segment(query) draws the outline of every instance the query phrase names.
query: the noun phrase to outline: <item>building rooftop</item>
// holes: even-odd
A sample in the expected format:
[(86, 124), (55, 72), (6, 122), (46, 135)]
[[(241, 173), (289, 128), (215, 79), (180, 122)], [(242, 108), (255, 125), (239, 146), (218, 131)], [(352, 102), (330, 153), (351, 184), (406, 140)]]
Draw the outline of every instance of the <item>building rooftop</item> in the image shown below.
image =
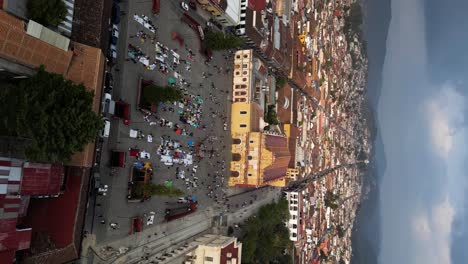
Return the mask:
[(73, 53), (70, 51), (65, 51), (52, 45), (46, 43), (39, 39), (27, 34), (25, 29), (26, 25), (23, 21), (15, 18), (4, 11), (0, 9), (0, 56), (8, 59), (16, 63), (33, 68), (36, 68), (43, 64), (47, 71), (61, 74), (65, 74), (70, 63)]
[[(0, 56), (8, 60), (31, 68), (36, 68), (43, 64), (47, 71), (60, 74), (77, 84), (83, 84), (86, 88), (94, 93), (93, 109), (96, 113), (99, 111), (103, 80), (103, 75), (105, 63), (105, 56), (99, 48), (92, 47), (78, 43), (71, 42), (72, 50), (65, 51), (36, 38), (31, 36), (26, 33), (26, 24), (22, 21), (0, 10)], [(93, 163), (94, 148), (94, 144), (88, 144), (83, 151), (75, 154), (72, 158), (71, 165), (80, 166), (91, 167)]]
[(75, 0), (74, 3), (73, 25), (71, 37), (72, 40), (78, 42), (94, 47), (101, 48), (105, 54), (107, 50), (107, 45), (109, 38), (109, 21), (111, 16), (112, 6), (112, 0), (91, 1), (85, 0)]
[(59, 194), (64, 172), (63, 166), (59, 165), (46, 164), (38, 163), (32, 163), (26, 162), (23, 166), (23, 173), (21, 181), (21, 186), (20, 193), (23, 195), (57, 195)]

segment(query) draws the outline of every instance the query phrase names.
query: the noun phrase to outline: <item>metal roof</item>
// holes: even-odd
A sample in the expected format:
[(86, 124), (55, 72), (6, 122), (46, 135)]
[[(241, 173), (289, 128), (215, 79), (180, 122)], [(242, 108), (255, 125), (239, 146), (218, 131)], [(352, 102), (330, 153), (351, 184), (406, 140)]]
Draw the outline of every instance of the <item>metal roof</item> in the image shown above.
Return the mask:
[(63, 36), (58, 33), (51, 30), (32, 20), (29, 20), (29, 22), (27, 26), (27, 31), (26, 33), (31, 36), (35, 37), (49, 44), (61, 49), (65, 51), (68, 51), (69, 45), (71, 40)]
[(60, 188), (63, 179), (64, 169), (62, 165), (55, 165), (49, 164), (35, 163), (25, 162), (23, 168), (23, 176), (21, 182), (21, 194), (26, 195), (58, 195), (60, 192)]

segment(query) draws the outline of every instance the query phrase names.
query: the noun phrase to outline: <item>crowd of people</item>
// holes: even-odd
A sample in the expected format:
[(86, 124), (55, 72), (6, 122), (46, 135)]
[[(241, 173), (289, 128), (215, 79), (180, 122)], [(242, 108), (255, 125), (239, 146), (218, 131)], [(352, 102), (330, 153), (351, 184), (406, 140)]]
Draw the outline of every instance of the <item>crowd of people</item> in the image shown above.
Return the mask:
[[(230, 138), (226, 134), (228, 117), (226, 112), (227, 108), (226, 102), (229, 97), (230, 85), (218, 88), (216, 84), (216, 78), (228, 79), (232, 62), (233, 50), (224, 54), (225, 62), (220, 65), (213, 60), (201, 58), (203, 55), (193, 52), (188, 46), (176, 41), (173, 43), (179, 47), (163, 44), (156, 36), (142, 30), (135, 34), (135, 43), (130, 46), (134, 59), (130, 55), (130, 60), (142, 63), (151, 70), (159, 67), (160, 72), (175, 80), (168, 83), (180, 88), (184, 94), (184, 98), (179, 102), (172, 104), (160, 104), (156, 114), (143, 110), (145, 124), (149, 124), (149, 129), (157, 129), (164, 135), (155, 153), (161, 157), (161, 167), (165, 167), (172, 172), (168, 174), (173, 176), (177, 186), (178, 180), (189, 192), (204, 196), (219, 204), (226, 203), (228, 199), (225, 188), (228, 165), (224, 154), (228, 152), (226, 142)], [(194, 65), (201, 62), (205, 69), (200, 76), (196, 76), (192, 73)], [(154, 55), (144, 54), (141, 50), (147, 51), (152, 49), (138, 47), (138, 45), (150, 45), (154, 47)], [(142, 17), (143, 21), (135, 19), (139, 23), (143, 25), (149, 22)], [(190, 163), (181, 161), (187, 157), (191, 159)], [(201, 168), (204, 167), (204, 175), (200, 174)], [(186, 144), (190, 139), (192, 146)]]

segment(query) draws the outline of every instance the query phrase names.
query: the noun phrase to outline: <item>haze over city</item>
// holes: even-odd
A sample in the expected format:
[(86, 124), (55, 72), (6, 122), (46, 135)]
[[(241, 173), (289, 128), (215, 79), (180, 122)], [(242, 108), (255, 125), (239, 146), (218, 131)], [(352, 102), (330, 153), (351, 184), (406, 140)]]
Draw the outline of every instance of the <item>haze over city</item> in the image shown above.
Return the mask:
[[(380, 50), (386, 52), (381, 75), (381, 89), (376, 106), (377, 129), (383, 144), (376, 144), (376, 158), (379, 195), (378, 216), (378, 225), (361, 220), (359, 227), (363, 229), (379, 226), (375, 231), (380, 234), (376, 253), (378, 263), (466, 263), (467, 254), (464, 245), (467, 238), (466, 183), (466, 155), (467, 131), (466, 122), (467, 68), (468, 64), (466, 48), (468, 41), (467, 27), (468, 23), (465, 13), (468, 3), (460, 0), (447, 1), (391, 0), (391, 16), (385, 46), (381, 45)], [(376, 37), (378, 35), (370, 31), (368, 38)], [(367, 88), (380, 90), (379, 86)], [(370, 65), (374, 59), (370, 53)], [(380, 1), (384, 7), (385, 1)]]

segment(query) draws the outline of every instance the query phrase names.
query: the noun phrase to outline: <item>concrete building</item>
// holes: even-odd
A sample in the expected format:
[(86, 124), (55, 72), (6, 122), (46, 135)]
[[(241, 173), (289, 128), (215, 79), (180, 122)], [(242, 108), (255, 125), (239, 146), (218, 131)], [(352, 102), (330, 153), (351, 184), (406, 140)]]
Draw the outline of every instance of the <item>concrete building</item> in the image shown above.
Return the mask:
[(284, 179), (291, 156), (288, 147), (288, 141), (285, 136), (262, 131), (267, 124), (263, 121), (264, 115), (264, 110), (262, 107), (264, 104), (264, 95), (257, 79), (256, 69), (263, 67), (255, 64), (260, 61), (254, 58), (252, 50), (239, 50), (235, 55), (233, 77), (233, 102), (231, 108), (231, 134), (233, 139), (233, 143), (231, 147), (232, 156), (231, 167), (231, 176), (228, 183), (231, 186), (259, 187), (264, 185), (283, 186), (287, 185)]
[(298, 228), (300, 224), (300, 217), (299, 213), (301, 210), (302, 203), (300, 202), (302, 199), (302, 195), (300, 191), (296, 190), (289, 190), (285, 192), (286, 194), (286, 198), (289, 204), (289, 210), (290, 218), (287, 224), (289, 231), (290, 236), (290, 240), (294, 242), (298, 240)]
[(164, 254), (164, 259), (161, 263), (173, 264), (177, 263), (190, 264), (238, 264), (242, 263), (242, 243), (238, 242), (237, 238), (211, 234), (206, 234), (196, 238), (192, 241), (185, 244), (182, 250), (176, 250), (169, 254)]
[[(54, 181), (54, 187), (59, 181), (61, 186), (60, 193), (26, 193), (24, 187), (30, 177), (23, 171), (22, 178), (16, 173), (11, 174), (15, 179), (2, 189), (0, 196), (14, 204), (8, 206), (17, 207), (14, 203), (24, 203), (26, 200), (29, 206), (20, 205), (25, 216), (20, 222), (9, 216), (9, 209), (0, 213), (0, 219), (11, 219), (7, 228), (14, 227), (21, 230), (25, 226), (31, 228), (30, 245), (25, 242), (16, 247), (12, 247), (10, 242), (3, 244), (0, 248), (8, 248), (9, 252), (19, 250), (16, 255), (22, 257), (22, 263), (62, 263), (71, 261), (78, 258), (81, 242), (85, 207), (87, 202), (87, 193), (90, 176), (90, 170), (94, 163), (94, 143), (90, 143), (84, 147), (83, 151), (72, 156), (70, 163), (63, 167), (63, 180)], [(34, 73), (39, 66), (43, 64), (47, 71), (63, 75), (66, 79), (82, 84), (95, 95), (93, 101), (93, 110), (98, 114), (100, 106), (105, 62), (105, 57), (100, 49), (71, 41), (51, 30), (44, 34), (36, 22), (27, 23), (0, 10), (0, 68), (2, 79), (13, 78), (26, 78)], [(24, 147), (28, 145), (28, 141), (7, 137), (0, 137), (0, 155), (12, 160), (25, 160)], [(42, 179), (37, 178), (34, 183), (37, 186), (46, 185), (47, 173), (42, 167)], [(18, 194), (15, 185), (22, 186)], [(19, 170), (14, 165), (10, 171)], [(6, 232), (2, 229), (0, 233), (0, 237)], [(26, 241), (23, 236), (19, 241)], [(39, 197), (46, 195), (55, 197)], [(43, 166), (55, 166), (49, 164)]]
[[(290, 233), (290, 239), (293, 243), (297, 254), (302, 259), (308, 259), (313, 255), (312, 250), (317, 243), (317, 237), (314, 233), (315, 225), (313, 220), (316, 213), (316, 205), (314, 195), (314, 187), (312, 183), (306, 186), (288, 188), (284, 193), (289, 204), (289, 208), (290, 218), (286, 224)], [(308, 263), (307, 261), (303, 263)]]
[(213, 19), (219, 23), (224, 27), (231, 27), (240, 25), (245, 23), (245, 19), (247, 6), (247, 0), (197, 0), (201, 7), (212, 14)]
[(204, 264), (208, 263), (219, 264), (240, 264), (241, 262), (242, 244), (237, 242), (237, 238), (233, 237), (228, 237), (217, 235), (205, 235), (201, 237), (196, 239), (195, 242), (200, 244), (194, 250), (186, 254), (186, 259), (185, 264)]
[(31, 243), (32, 229), (29, 225), (22, 223), (21, 218), (27, 214), (27, 210), (29, 203), (31, 197), (47, 198), (53, 196), (58, 196), (61, 191), (61, 187), (63, 179), (63, 166), (57, 165), (23, 162), (24, 161), (18, 160), (0, 157), (0, 169), (2, 173), (0, 176), (0, 235), (0, 260), (12, 263), (15, 255), (16, 251), (28, 249)]
[[(260, 58), (270, 67), (285, 74), (287, 76), (292, 76), (292, 70), (291, 63), (294, 55), (292, 52), (294, 45), (292, 30), (285, 16), (278, 15), (274, 9), (274, 1), (258, 0), (249, 0), (245, 15), (245, 23), (237, 25), (235, 31), (238, 36), (244, 38), (247, 46), (251, 47)], [(284, 10), (284, 14), (291, 12)]]

